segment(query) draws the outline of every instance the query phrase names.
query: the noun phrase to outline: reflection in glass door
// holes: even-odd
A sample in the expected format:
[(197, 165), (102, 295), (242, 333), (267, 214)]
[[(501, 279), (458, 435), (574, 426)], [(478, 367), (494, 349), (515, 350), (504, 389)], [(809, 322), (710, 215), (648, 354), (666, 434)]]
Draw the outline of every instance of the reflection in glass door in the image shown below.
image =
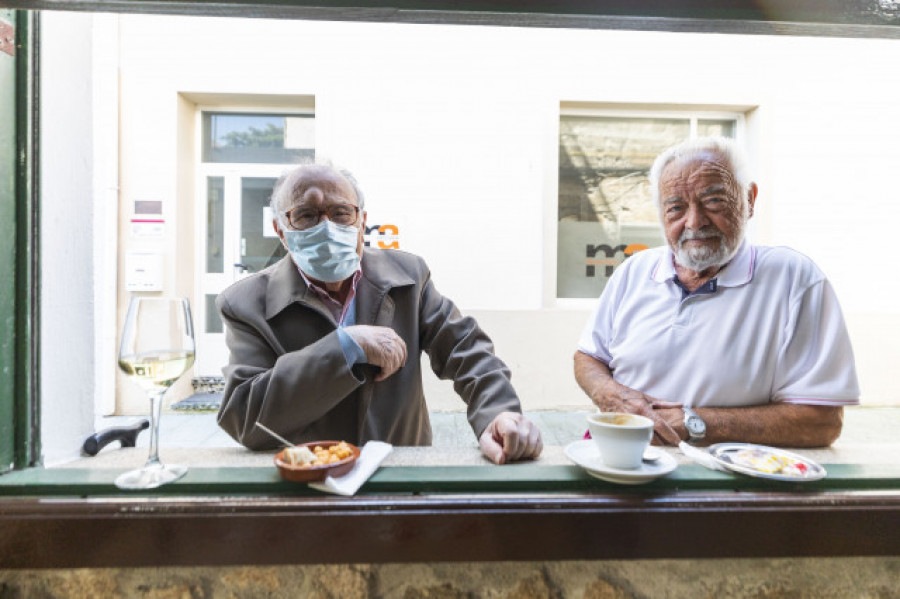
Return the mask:
[(271, 195), (276, 178), (260, 177), (243, 177), (241, 181), (240, 260), (238, 268), (242, 274), (257, 272), (278, 261), (286, 252), (272, 225), (273, 216), (269, 207)]

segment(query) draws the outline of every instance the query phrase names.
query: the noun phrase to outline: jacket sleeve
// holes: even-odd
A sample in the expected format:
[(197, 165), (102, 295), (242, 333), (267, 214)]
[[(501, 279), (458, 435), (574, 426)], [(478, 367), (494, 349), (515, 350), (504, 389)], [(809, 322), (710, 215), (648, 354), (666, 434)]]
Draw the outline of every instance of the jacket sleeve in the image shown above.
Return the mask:
[(439, 378), (453, 381), (454, 389), (467, 405), (467, 418), (477, 438), (489, 424), (499, 413), (506, 411), (521, 412), (519, 399), (511, 383), (511, 374), (506, 364), (495, 355), (493, 343), (472, 317), (462, 315), (452, 301), (440, 294), (435, 287), (426, 268), (420, 299), (420, 341), (422, 349), (428, 353), (432, 369)]
[(217, 302), (226, 328), (226, 342), (230, 353), (229, 362), (224, 370), (226, 385), (218, 418), (219, 425), (241, 444), (251, 449), (278, 448), (278, 442), (254, 425), (257, 421), (288, 438), (302, 437), (303, 432), (362, 384), (365, 379), (357, 376), (348, 364), (336, 331), (296, 351), (280, 352), (259, 328), (252, 324), (252, 319), (238, 316), (225, 297), (220, 295)]

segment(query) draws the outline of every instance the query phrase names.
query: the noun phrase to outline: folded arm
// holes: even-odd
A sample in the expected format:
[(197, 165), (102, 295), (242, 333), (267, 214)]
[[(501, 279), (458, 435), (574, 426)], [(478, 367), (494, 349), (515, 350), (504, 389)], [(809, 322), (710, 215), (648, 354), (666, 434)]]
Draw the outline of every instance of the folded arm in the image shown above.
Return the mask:
[[(842, 428), (843, 408), (839, 406), (821, 406), (780, 402), (756, 406), (719, 408), (695, 408), (695, 412), (705, 421), (707, 430), (703, 445), (724, 442), (742, 442), (791, 447), (821, 447), (830, 445), (839, 437)], [(575, 352), (575, 377), (582, 388), (602, 411), (617, 411), (643, 415), (655, 420), (654, 442), (674, 445), (689, 438), (683, 423), (684, 416), (681, 404), (661, 401), (616, 382), (605, 364), (581, 352)]]
[(365, 382), (365, 378), (348, 363), (336, 331), (299, 350), (279, 354), (271, 340), (267, 340), (261, 332), (234, 314), (226, 302), (221, 302), (220, 309), (226, 328), (226, 339), (230, 354), (229, 363), (225, 369), (226, 385), (218, 418), (219, 425), (241, 444), (251, 449), (275, 448), (278, 444), (255, 426), (257, 420), (287, 438), (302, 438), (304, 431), (327, 413)]
[(654, 421), (654, 442), (675, 445), (681, 440), (678, 433), (658, 410), (663, 406), (681, 413), (681, 404), (659, 400), (615, 381), (606, 364), (580, 351), (576, 351), (574, 358), (575, 379), (595, 405), (603, 412), (625, 412), (645, 416)]
[[(839, 406), (827, 406), (781, 403), (772, 403), (758, 406), (722, 408), (695, 408), (695, 412), (705, 421), (707, 430), (703, 445), (721, 442), (741, 442), (788, 447), (806, 448), (830, 446), (842, 432), (843, 408)], [(682, 410), (669, 408), (656, 410), (678, 434), (681, 440), (687, 440), (688, 434), (684, 427)]]

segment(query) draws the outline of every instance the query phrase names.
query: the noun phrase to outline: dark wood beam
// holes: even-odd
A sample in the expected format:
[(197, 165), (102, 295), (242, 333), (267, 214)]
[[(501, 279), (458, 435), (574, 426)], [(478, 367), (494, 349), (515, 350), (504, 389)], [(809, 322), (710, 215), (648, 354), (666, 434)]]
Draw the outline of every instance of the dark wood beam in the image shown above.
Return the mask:
[(180, 0), (1, 0), (0, 5), (30, 10), (60, 10), (280, 18), (319, 20), (569, 28), (616, 29), (661, 31), (851, 37), (900, 37), (900, 3), (896, 0), (729, 0), (713, 2), (706, 0), (599, 0), (568, 0), (484, 1), (404, 0), (365, 2), (357, 0), (306, 1), (302, 0), (202, 0), (193, 2)]
[(0, 569), (342, 563), (399, 563), (467, 561), (601, 560), (606, 559), (876, 556), (900, 555), (900, 535), (895, 534), (900, 517), (900, 494), (856, 492), (836, 493), (689, 493), (619, 494), (451, 495), (421, 497), (388, 495), (347, 498), (279, 497), (138, 498), (0, 499)]

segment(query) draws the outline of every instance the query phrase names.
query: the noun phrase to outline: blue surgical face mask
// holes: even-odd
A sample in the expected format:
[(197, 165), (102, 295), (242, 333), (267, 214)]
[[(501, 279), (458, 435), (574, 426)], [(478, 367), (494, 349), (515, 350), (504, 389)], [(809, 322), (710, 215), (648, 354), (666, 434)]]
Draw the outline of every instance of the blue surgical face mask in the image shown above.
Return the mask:
[(357, 252), (359, 228), (335, 224), (328, 220), (324, 220), (315, 226), (304, 230), (283, 230), (285, 242), (296, 264), (306, 275), (317, 280), (328, 283), (339, 282), (351, 276), (359, 267), (360, 257)]

